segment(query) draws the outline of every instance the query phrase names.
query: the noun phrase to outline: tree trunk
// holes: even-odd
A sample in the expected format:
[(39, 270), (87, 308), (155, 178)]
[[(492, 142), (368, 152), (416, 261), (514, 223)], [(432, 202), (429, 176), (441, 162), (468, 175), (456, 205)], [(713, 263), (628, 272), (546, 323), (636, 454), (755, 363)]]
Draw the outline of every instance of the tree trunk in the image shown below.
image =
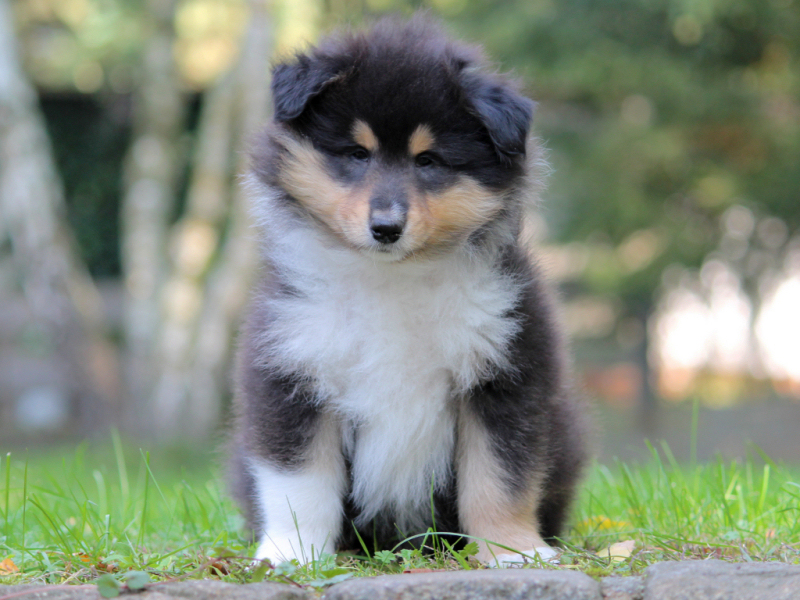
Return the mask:
[(164, 291), (165, 312), (160, 343), (161, 370), (153, 399), (156, 422), (165, 424), (161, 437), (176, 434), (167, 424), (180, 422), (179, 436), (196, 439), (206, 438), (219, 422), (219, 412), (229, 384), (228, 371), (234, 334), (255, 265), (255, 246), (248, 216), (247, 203), (232, 172), (241, 173), (245, 168), (244, 148), (250, 136), (262, 126), (267, 114), (268, 98), (268, 59), (270, 52), (270, 29), (263, 2), (251, 2), (251, 18), (238, 67), (206, 94), (199, 133), (199, 139), (186, 209), (173, 238), (173, 271)]
[[(204, 310), (207, 304), (205, 281), (212, 261), (217, 257), (220, 239), (226, 218), (230, 195), (230, 155), (232, 140), (231, 125), (234, 87), (232, 77), (226, 77), (217, 87), (205, 94), (198, 136), (198, 142), (185, 212), (171, 234), (171, 271), (162, 292), (162, 319), (155, 349), (159, 359), (152, 405), (158, 437), (164, 438), (177, 434), (183, 436), (207, 433), (207, 427), (198, 427), (198, 421), (211, 421), (217, 416), (213, 406), (196, 407), (188, 396), (188, 392), (199, 333), (207, 327)], [(210, 374), (204, 372), (201, 377), (206, 380)], [(215, 338), (223, 332), (214, 332)]]
[(30, 312), (48, 338), (57, 355), (71, 366), (72, 382), (68, 394), (77, 395), (79, 410), (84, 417), (83, 428), (89, 430), (114, 418), (120, 393), (117, 353), (108, 338), (103, 304), (95, 286), (76, 250), (76, 245), (66, 220), (62, 185), (53, 161), (51, 148), (35, 91), (22, 72), (12, 28), (13, 21), (8, 0), (0, 0), (0, 246), (4, 238), (10, 241), (12, 260)]
[[(125, 200), (123, 256), (129, 302), (126, 333), (132, 365), (130, 383), (134, 398), (135, 416), (142, 424), (133, 430), (165, 440), (179, 438), (186, 440), (206, 439), (217, 425), (229, 384), (228, 372), (235, 333), (256, 264), (255, 237), (248, 215), (248, 202), (235, 176), (246, 169), (246, 147), (267, 118), (269, 69), (272, 41), (267, 0), (251, 0), (249, 24), (237, 66), (205, 93), (185, 208), (172, 229), (167, 221), (174, 205), (177, 137), (181, 122), (180, 96), (174, 85), (173, 64), (169, 53), (171, 8), (163, 13), (146, 62), (145, 79), (137, 98), (137, 135), (129, 161), (129, 190)], [(319, 4), (319, 0), (304, 0), (310, 6)]]
[(154, 352), (154, 344), (160, 324), (160, 294), (167, 276), (167, 239), (169, 224), (175, 206), (177, 182), (181, 167), (179, 142), (184, 123), (184, 100), (178, 86), (178, 77), (173, 58), (173, 21), (175, 1), (148, 0), (145, 9), (151, 17), (148, 21), (152, 27), (144, 52), (140, 84), (134, 94), (134, 135), (125, 166), (126, 183), (122, 209), (122, 261), (126, 294), (124, 325), (128, 400), (124, 426), (130, 432), (147, 435), (153, 426), (150, 406), (154, 373), (157, 372), (158, 358)]

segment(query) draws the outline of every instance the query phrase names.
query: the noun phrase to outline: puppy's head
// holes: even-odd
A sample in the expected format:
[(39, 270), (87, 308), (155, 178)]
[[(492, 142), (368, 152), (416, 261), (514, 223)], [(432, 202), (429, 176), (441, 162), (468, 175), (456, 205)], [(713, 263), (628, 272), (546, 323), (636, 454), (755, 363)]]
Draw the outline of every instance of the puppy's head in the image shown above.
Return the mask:
[(257, 165), (263, 176), (347, 246), (394, 260), (449, 250), (489, 224), (505, 211), (524, 171), (526, 141), (534, 103), (519, 94), (508, 81), (481, 70), (482, 60), (477, 50), (450, 42), (431, 24), (418, 17), (408, 22), (384, 20), (366, 34), (333, 36), (312, 51), (274, 68), (272, 89), (275, 107), (268, 165)]

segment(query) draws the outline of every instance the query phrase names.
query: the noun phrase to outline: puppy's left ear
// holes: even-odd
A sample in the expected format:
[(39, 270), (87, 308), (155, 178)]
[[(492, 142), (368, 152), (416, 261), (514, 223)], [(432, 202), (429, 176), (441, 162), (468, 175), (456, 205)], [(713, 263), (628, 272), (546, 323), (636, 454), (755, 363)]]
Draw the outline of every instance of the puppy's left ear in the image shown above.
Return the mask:
[(535, 108), (535, 103), (522, 95), (506, 83), (475, 74), (463, 74), (462, 84), (467, 94), (467, 99), (475, 114), (485, 126), (498, 153), (504, 160), (509, 160), (518, 155), (524, 155), (527, 135), (529, 131)]

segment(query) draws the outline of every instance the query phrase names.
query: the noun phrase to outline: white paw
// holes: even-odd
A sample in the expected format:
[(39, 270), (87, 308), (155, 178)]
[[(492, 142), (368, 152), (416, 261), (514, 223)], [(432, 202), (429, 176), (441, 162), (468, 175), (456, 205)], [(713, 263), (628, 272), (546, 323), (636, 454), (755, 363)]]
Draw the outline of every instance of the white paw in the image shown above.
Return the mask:
[(558, 564), (559, 552), (553, 548), (546, 546), (536, 548), (519, 553), (496, 554), (494, 558), (489, 562), (489, 566), (495, 568), (507, 568), (520, 566), (526, 564), (536, 564), (541, 561), (553, 564)]
[(295, 551), (294, 545), (298, 543), (296, 539), (293, 544), (291, 539), (267, 538), (262, 538), (262, 542), (259, 545), (254, 558), (254, 562), (267, 561), (274, 565), (294, 559), (300, 560), (300, 547)]
[(287, 540), (280, 547), (270, 539), (263, 538), (257, 549), (251, 564), (252, 569), (260, 566), (265, 562), (274, 567), (279, 564), (293, 559), (297, 557)]
[(263, 537), (252, 563), (256, 566), (266, 559), (274, 566), (287, 561), (296, 560), (302, 565), (318, 559), (323, 553), (328, 551), (326, 543), (312, 543), (306, 546), (297, 535), (284, 537), (275, 536)]

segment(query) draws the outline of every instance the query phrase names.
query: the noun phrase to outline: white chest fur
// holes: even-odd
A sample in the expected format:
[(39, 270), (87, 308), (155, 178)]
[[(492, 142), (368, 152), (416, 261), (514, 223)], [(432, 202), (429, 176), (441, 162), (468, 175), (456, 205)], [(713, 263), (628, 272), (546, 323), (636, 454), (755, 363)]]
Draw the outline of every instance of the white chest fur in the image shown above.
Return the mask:
[(476, 257), (453, 255), (436, 261), (393, 263), (378, 262), (348, 250), (325, 248), (306, 231), (293, 240), (290, 234), (270, 255), (301, 294), (265, 300), (274, 319), (266, 345), (269, 363), (283, 371), (306, 374), (314, 383), (324, 404), (341, 416), (343, 448), (352, 461), (353, 497), (361, 512), (360, 521), (372, 520), (383, 507), (394, 509), (399, 526), (414, 526), (413, 516), (427, 505), (432, 480), (442, 483), (448, 474), (454, 443), (456, 398), (504, 361), (508, 342), (517, 330), (517, 323), (507, 316), (517, 301), (518, 289), (513, 280)]

